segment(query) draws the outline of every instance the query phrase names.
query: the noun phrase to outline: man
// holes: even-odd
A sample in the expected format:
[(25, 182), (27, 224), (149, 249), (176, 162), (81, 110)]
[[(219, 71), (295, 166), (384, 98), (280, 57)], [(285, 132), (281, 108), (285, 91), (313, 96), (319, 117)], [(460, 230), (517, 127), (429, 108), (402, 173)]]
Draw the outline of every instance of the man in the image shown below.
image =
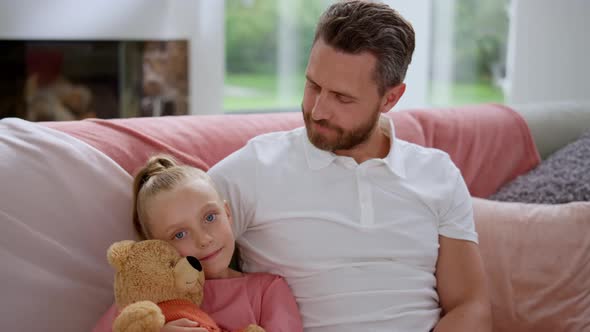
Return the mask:
[(459, 171), (444, 152), (415, 145), (396, 138), (393, 123), (381, 114), (390, 110), (402, 96), (406, 87), (403, 80), (414, 49), (414, 32), (410, 24), (387, 5), (358, 1), (334, 3), (322, 16), (318, 24), (306, 72), (307, 79), (302, 106), (305, 128), (259, 136), (212, 168), (209, 173), (231, 203), (235, 224), (234, 230), (241, 252), (244, 270), (248, 272), (265, 271), (283, 275), (296, 295), (306, 331), (491, 331), (491, 313), (482, 264), (478, 249), (470, 196)]

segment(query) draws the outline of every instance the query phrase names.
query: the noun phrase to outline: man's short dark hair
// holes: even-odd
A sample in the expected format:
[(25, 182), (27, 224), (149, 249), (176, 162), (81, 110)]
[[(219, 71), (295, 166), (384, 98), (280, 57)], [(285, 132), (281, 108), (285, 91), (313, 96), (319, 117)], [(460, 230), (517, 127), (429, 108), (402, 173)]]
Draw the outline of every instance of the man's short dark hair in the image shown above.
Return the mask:
[(374, 78), (378, 85), (379, 92), (382, 96), (386, 89), (402, 83), (405, 77), (415, 46), (415, 35), (412, 25), (407, 21), (395, 10), (384, 4), (364, 1), (355, 0), (337, 2), (329, 7), (322, 15), (317, 26), (314, 39), (314, 43), (320, 38), (328, 45), (346, 53), (357, 54), (370, 51), (377, 59), (377, 65), (375, 69)]

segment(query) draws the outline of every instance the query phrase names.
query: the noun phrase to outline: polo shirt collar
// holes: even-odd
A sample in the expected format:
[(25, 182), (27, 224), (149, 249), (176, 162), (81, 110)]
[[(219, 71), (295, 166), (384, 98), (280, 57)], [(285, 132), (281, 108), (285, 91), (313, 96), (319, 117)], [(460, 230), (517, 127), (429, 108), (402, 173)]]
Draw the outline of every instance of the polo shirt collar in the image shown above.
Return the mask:
[(310, 141), (307, 135), (307, 128), (303, 128), (305, 133), (302, 137), (304, 144), (304, 148), (306, 156), (307, 161), (310, 169), (314, 170), (318, 170), (328, 166), (335, 160), (337, 156), (333, 153), (328, 151), (322, 150), (314, 146)]
[[(399, 147), (399, 141), (395, 135), (395, 129), (393, 121), (391, 118), (382, 115), (379, 120), (379, 125), (383, 131), (390, 139), (390, 148), (386, 157), (382, 159), (371, 159), (381, 161), (395, 174), (400, 177), (404, 178), (406, 174), (402, 153)], [(304, 148), (308, 164), (312, 170), (316, 170), (324, 168), (330, 165), (339, 156), (331, 152), (319, 149), (310, 142), (306, 132), (302, 136), (304, 143)]]
[(398, 176), (402, 178), (406, 178), (406, 171), (403, 152), (399, 145), (403, 144), (396, 136), (395, 132), (395, 128), (393, 120), (389, 117), (381, 116), (380, 121), (380, 125), (384, 124), (383, 125), (384, 132), (390, 139), (390, 148), (388, 153), (386, 157), (382, 159), (391, 171)]

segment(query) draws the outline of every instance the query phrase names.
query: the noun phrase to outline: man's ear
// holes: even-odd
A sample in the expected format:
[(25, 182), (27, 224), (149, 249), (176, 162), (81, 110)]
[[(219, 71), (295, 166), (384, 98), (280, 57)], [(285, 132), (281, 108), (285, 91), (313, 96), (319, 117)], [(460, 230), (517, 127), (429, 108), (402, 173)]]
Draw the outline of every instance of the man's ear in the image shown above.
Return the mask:
[(391, 110), (398, 102), (401, 98), (405, 92), (406, 88), (406, 83), (401, 83), (397, 85), (389, 88), (385, 92), (382, 101), (381, 113), (385, 113)]
[(113, 267), (119, 272), (122, 268), (124, 263), (128, 256), (129, 252), (131, 248), (136, 242), (131, 240), (126, 240), (118, 242), (113, 244), (108, 248), (107, 253), (107, 257), (109, 264)]

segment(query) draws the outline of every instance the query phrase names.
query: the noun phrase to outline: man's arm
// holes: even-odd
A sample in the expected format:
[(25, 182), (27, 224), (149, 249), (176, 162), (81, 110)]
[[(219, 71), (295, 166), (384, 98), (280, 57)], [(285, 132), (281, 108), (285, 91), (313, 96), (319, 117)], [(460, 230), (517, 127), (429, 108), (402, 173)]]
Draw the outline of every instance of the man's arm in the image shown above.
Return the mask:
[(465, 331), (492, 332), (492, 319), (490, 299), (488, 293), (485, 273), (477, 244), (469, 241), (454, 239), (439, 235), (439, 255), (436, 268), (437, 288), (443, 312), (443, 316), (435, 328), (434, 332), (444, 332), (451, 331), (456, 332)]
[(229, 155), (209, 169), (207, 173), (215, 184), (217, 190), (224, 200), (227, 200), (231, 208), (233, 221), (232, 226), (236, 240), (244, 233), (254, 218), (255, 212), (255, 203), (257, 199), (257, 160), (253, 145), (249, 142), (245, 146)]

